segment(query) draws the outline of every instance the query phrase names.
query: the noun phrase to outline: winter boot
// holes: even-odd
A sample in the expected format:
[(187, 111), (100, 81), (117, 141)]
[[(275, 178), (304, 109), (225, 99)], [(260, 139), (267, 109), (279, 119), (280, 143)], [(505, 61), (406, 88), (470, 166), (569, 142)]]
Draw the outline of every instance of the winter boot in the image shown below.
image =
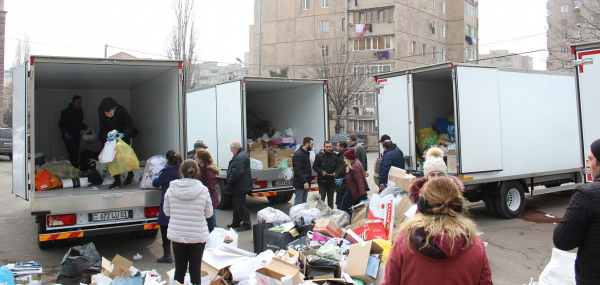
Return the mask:
[(171, 263), (173, 262), (172, 257), (170, 253), (170, 246), (163, 246), (163, 252), (164, 252), (162, 257), (158, 259), (157, 260), (158, 263)]
[(121, 186), (121, 182), (119, 177), (115, 177), (115, 179), (113, 183), (109, 186), (109, 189), (113, 189), (118, 188)]
[(132, 184), (132, 180), (134, 177), (133, 172), (129, 172), (124, 182), (124, 186), (128, 186)]

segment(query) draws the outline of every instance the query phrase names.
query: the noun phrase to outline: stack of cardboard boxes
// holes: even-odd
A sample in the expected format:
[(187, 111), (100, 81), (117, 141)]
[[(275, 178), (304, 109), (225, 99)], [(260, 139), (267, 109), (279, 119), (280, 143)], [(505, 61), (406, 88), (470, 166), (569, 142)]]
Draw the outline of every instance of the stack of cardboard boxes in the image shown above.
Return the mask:
[(410, 185), (418, 178), (410, 174), (406, 174), (406, 171), (400, 168), (394, 167), (392, 166), (389, 172), (388, 177), (388, 187), (393, 187), (393, 186), (406, 190), (408, 190)]
[(261, 161), (263, 165), (263, 169), (272, 168), (277, 168), (283, 160), (287, 159), (287, 163), (288, 167), (292, 167), (292, 158), (294, 151), (293, 149), (266, 149), (267, 143), (263, 141), (248, 144), (247, 149), (250, 157)]

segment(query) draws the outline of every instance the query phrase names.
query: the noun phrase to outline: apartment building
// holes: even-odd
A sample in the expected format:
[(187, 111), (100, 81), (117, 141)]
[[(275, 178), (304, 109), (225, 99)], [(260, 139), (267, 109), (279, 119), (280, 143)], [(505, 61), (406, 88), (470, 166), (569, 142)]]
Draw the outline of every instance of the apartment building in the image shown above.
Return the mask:
[(509, 68), (528, 70), (533, 70), (533, 58), (529, 56), (518, 55), (510, 53), (508, 50), (491, 50), (489, 54), (479, 54), (479, 65), (494, 66)]
[(208, 61), (197, 64), (197, 72), (198, 74), (196, 78), (200, 82), (195, 86), (200, 87), (207, 86), (234, 79), (243, 77), (246, 73), (246, 69), (244, 68), (242, 64), (225, 64), (216, 62)]
[[(476, 0), (255, 0), (254, 25), (249, 27), (250, 39), (248, 63), (248, 71), (250, 75), (268, 76), (270, 70), (289, 67), (288, 77), (306, 77), (307, 59), (316, 54), (328, 56), (340, 48), (345, 52), (360, 55), (360, 61), (356, 61), (354, 73), (370, 78), (380, 73), (449, 61), (462, 62), (478, 60), (478, 4)], [(350, 116), (344, 127), (343, 133), (377, 134), (377, 124), (375, 119), (366, 120), (368, 115), (376, 118), (377, 110), (376, 97), (373, 92), (367, 92), (361, 95), (366, 99), (350, 103), (345, 114), (335, 114), (339, 116)], [(366, 116), (360, 121), (356, 116)]]

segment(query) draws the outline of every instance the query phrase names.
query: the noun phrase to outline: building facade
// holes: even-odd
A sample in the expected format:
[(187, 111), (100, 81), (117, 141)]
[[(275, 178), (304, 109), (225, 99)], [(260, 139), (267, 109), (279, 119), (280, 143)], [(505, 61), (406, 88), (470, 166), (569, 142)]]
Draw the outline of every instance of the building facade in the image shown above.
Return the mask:
[(489, 54), (479, 54), (479, 65), (493, 66), (509, 68), (528, 70), (533, 70), (533, 58), (529, 56), (525, 56), (513, 54), (506, 50), (491, 50)]
[[(462, 62), (478, 60), (478, 4), (476, 0), (255, 0), (254, 25), (249, 27), (250, 39), (249, 55), (247, 63), (249, 75), (268, 76), (269, 71), (287, 67), (289, 77), (306, 77), (307, 64), (314, 55), (328, 56), (337, 50), (358, 55), (359, 60), (354, 63), (354, 73), (370, 78), (380, 73), (449, 61)], [(377, 115), (376, 95), (372, 92), (361, 92), (358, 99), (348, 105), (346, 114), (336, 114), (336, 116), (344, 116), (342, 133), (354, 133), (368, 135), (377, 135), (377, 121), (367, 117)]]
[(243, 77), (246, 73), (246, 69), (244, 68), (242, 64), (225, 64), (216, 62), (208, 61), (197, 64), (197, 68), (199, 84), (195, 86), (202, 87), (207, 86), (234, 79)]

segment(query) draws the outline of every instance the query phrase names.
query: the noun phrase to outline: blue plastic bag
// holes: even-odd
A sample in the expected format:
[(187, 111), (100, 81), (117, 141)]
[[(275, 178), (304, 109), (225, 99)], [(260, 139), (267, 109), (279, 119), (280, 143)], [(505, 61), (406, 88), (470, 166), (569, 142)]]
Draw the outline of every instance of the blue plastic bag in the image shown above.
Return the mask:
[(435, 126), (435, 131), (439, 134), (447, 133), (448, 131), (448, 126), (452, 124), (450, 121), (445, 118), (440, 118), (436, 120), (434, 124)]
[(0, 284), (15, 285), (14, 278), (12, 272), (8, 267), (4, 265), (5, 266), (0, 267)]

